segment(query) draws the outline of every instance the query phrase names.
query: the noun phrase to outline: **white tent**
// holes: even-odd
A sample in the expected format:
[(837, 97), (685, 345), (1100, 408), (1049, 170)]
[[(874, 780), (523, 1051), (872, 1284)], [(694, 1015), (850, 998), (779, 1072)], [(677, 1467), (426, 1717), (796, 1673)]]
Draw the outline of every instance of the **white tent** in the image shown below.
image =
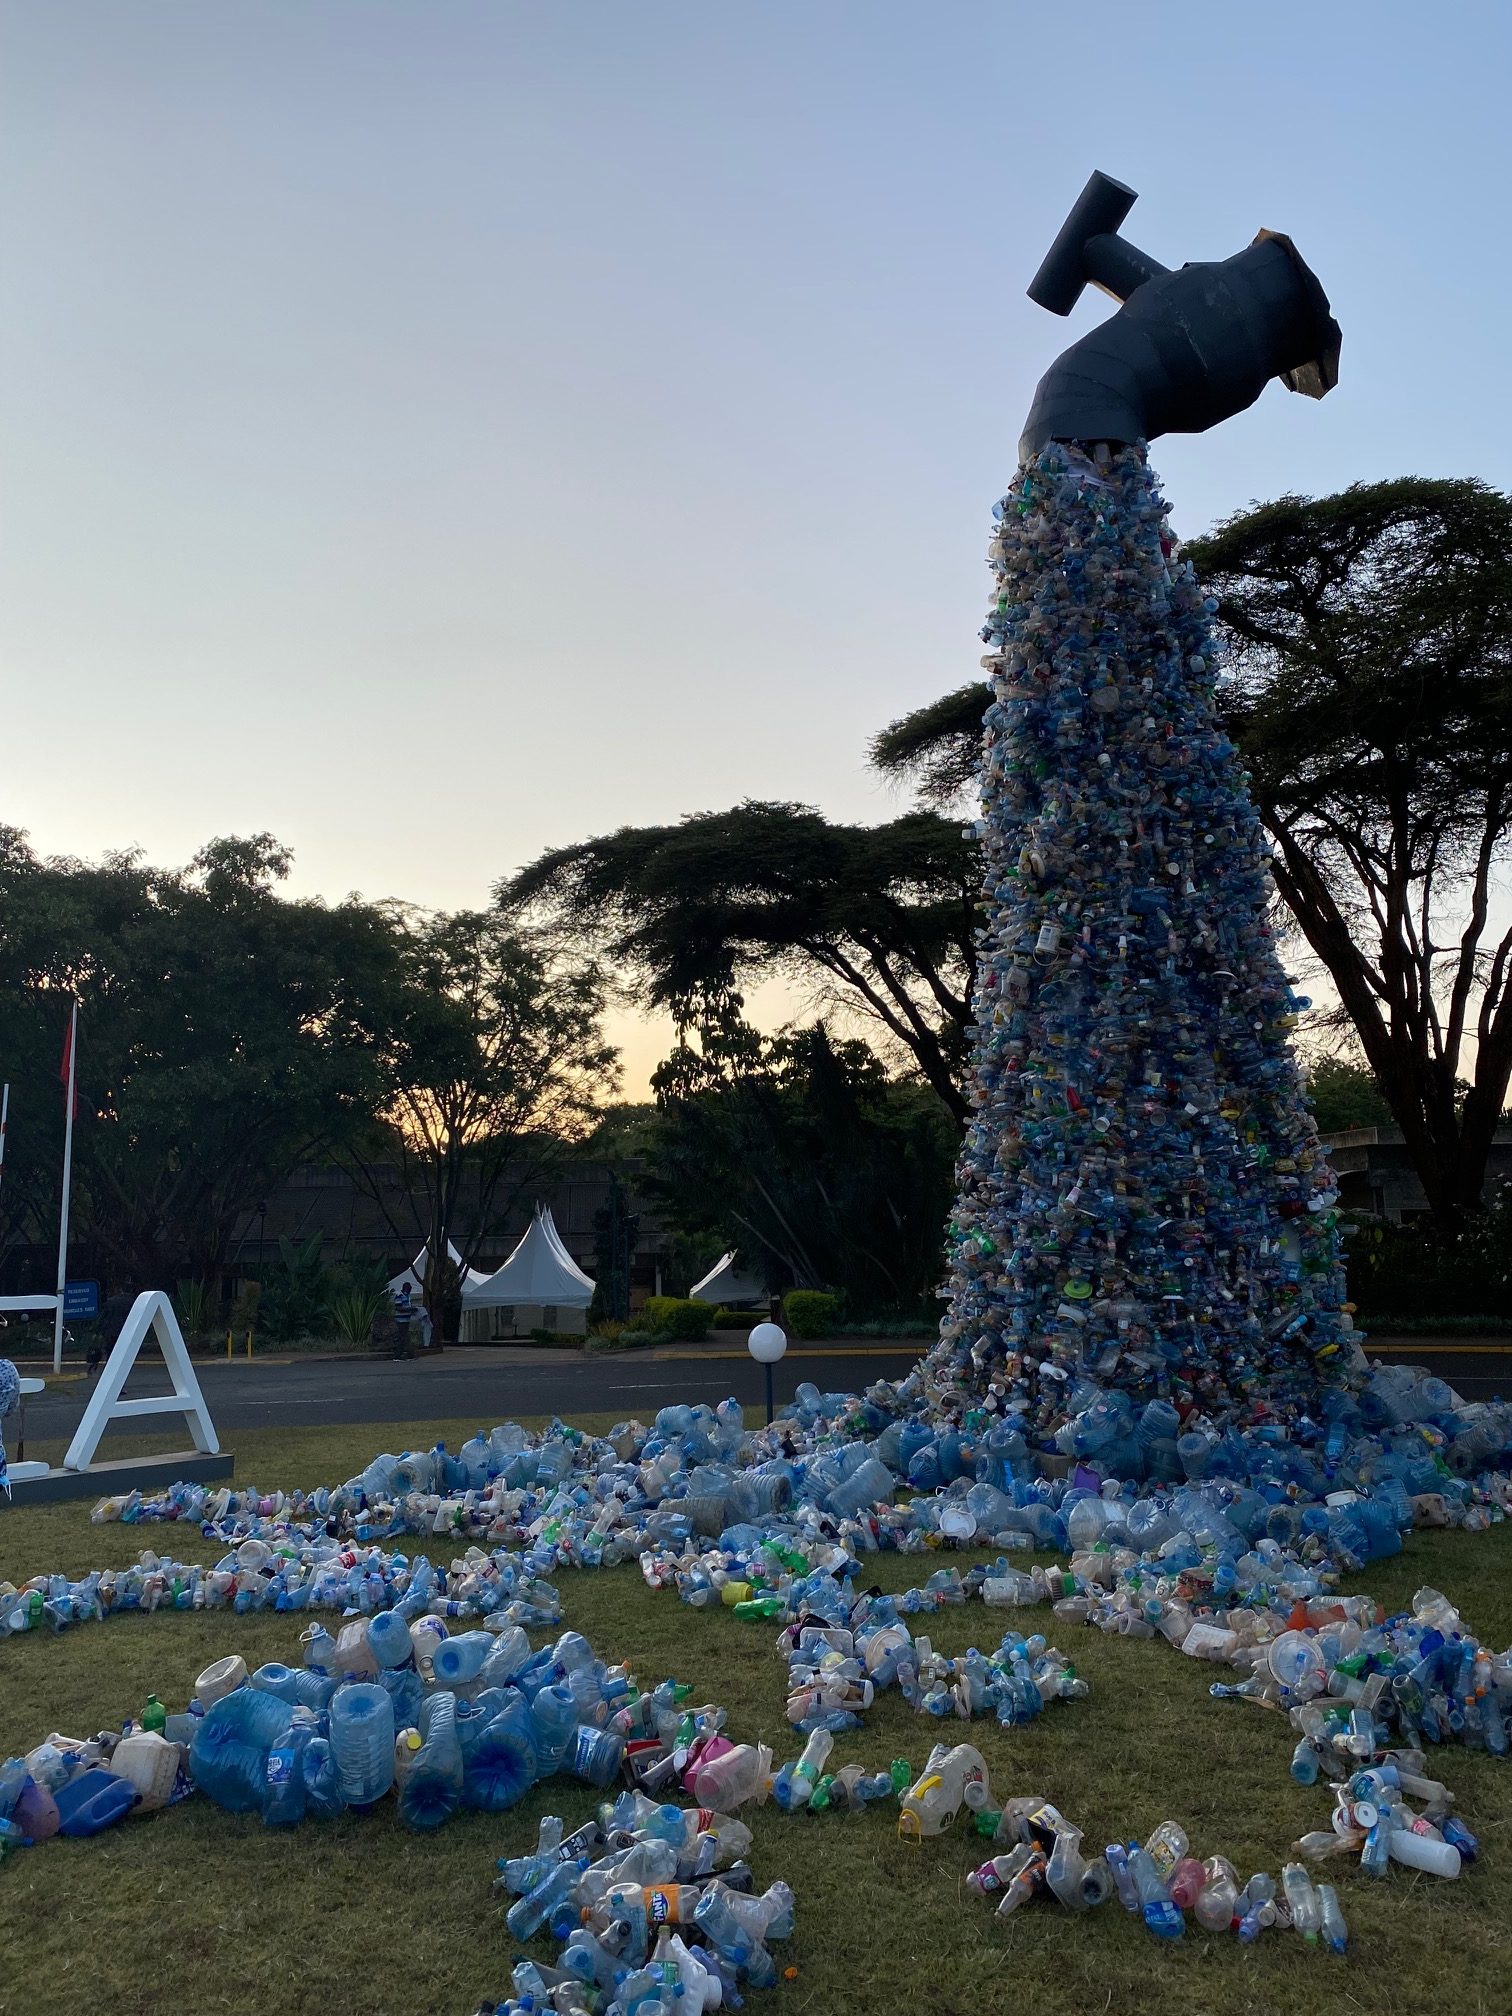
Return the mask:
[(739, 1264), (733, 1250), (724, 1255), (703, 1279), (691, 1288), (689, 1297), (732, 1308), (763, 1303), (769, 1298), (765, 1286)]
[[(530, 1226), (509, 1259), (492, 1275), (463, 1287), (463, 1340), (475, 1342), (534, 1328), (559, 1329), (581, 1335), (586, 1326), (586, 1313), (596, 1285), (571, 1258), (555, 1226), (550, 1209), (538, 1206)], [(559, 1320), (560, 1311), (572, 1312), (566, 1324)]]
[[(428, 1258), (428, 1247), (422, 1247), (411, 1264), (388, 1281), (388, 1293), (396, 1296), (404, 1286), (408, 1286), (413, 1297), (419, 1299), (423, 1293), (423, 1284)], [(475, 1269), (467, 1268), (463, 1275), (463, 1289), (482, 1283), (489, 1277)], [(462, 1270), (462, 1257), (455, 1244), (449, 1240), (447, 1246), (448, 1256), (454, 1268)]]

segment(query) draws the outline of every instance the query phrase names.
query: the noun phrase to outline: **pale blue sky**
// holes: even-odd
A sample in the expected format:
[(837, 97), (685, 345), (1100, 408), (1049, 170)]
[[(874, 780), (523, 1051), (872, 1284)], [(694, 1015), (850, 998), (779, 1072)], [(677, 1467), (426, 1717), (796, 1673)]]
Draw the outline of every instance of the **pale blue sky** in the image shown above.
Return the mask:
[(844, 817), (886, 817), (896, 802), (864, 769), (869, 731), (975, 672), (989, 506), (1006, 484), (1033, 383), (1057, 350), (1108, 305), (1091, 295), (1068, 326), (1032, 307), (1022, 291), (1090, 168), (1100, 166), (1141, 191), (1127, 231), (1167, 264), (1238, 251), (1262, 224), (1291, 233), (1329, 291), (1345, 333), (1341, 386), (1321, 407), (1271, 387), (1255, 410), (1205, 438), (1164, 440), (1156, 456), (1186, 531), (1255, 498), (1407, 472), (1512, 478), (1505, 147), (1511, 33), (1504, 6), (1375, 4), (1020, 7), (1011, 0), (463, 3), (11, 0), (0, 11), (0, 637), (7, 697), (0, 813), (50, 852), (141, 845), (153, 859), (183, 860), (210, 834), (269, 827), (296, 849), (299, 888), (463, 905), (549, 843), (758, 795), (809, 799)]

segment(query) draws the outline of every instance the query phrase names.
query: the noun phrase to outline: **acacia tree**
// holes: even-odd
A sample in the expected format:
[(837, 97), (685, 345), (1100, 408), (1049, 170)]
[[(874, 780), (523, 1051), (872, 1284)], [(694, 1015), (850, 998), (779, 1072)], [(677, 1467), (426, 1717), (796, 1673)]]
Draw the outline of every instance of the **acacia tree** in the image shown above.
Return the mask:
[(1337, 988), (1376, 1080), (1406, 1140), (1437, 1223), (1450, 1232), (1479, 1204), (1491, 1145), (1512, 1076), (1512, 921), (1497, 906), (1497, 877), (1512, 842), (1512, 500), (1477, 481), (1409, 479), (1352, 488), (1322, 501), (1290, 496), (1234, 517), (1185, 551), (1216, 598), (1228, 654), (1220, 704), (1250, 766), (1253, 794), (1274, 843), (1275, 880), (1302, 932)]
[(786, 974), (818, 986), (836, 1004), (870, 1022), (885, 1043), (905, 1055), (958, 1120), (966, 1111), (959, 1085), (974, 963), (976, 856), (955, 822), (921, 810), (876, 827), (835, 824), (809, 806), (749, 801), (727, 812), (693, 815), (674, 825), (628, 828), (549, 852), (497, 888), (502, 913), (535, 917), (558, 944), (601, 952), (628, 973), (645, 1004), (670, 1010), (681, 1033), (718, 1017), (728, 996), (763, 975)]
[[(1406, 1143), (1439, 1227), (1452, 1232), (1479, 1202), (1492, 1140), (1512, 1075), (1512, 936), (1501, 872), (1512, 833), (1512, 500), (1477, 481), (1409, 479), (1355, 487), (1322, 501), (1290, 497), (1239, 514), (1183, 550), (1215, 597), (1227, 655), (1219, 707), (1250, 768), (1252, 793), (1274, 844), (1275, 882), (1298, 927), (1333, 981), (1365, 1057)], [(915, 780), (929, 803), (948, 807), (971, 785), (980, 748), (983, 689), (973, 683), (890, 725), (872, 743), (872, 762), (887, 775)]]
[[(554, 1170), (563, 1154), (591, 1131), (601, 1098), (617, 1083), (617, 1054), (602, 1035), (603, 987), (595, 966), (554, 957), (539, 938), (511, 929), (499, 914), (473, 911), (434, 914), (397, 912), (406, 978), (404, 1010), (395, 1027), (391, 1063), (394, 1091), (383, 1116), (402, 1161), (403, 1189), (420, 1217), (427, 1261), (424, 1278), (425, 1304), (438, 1328), (454, 1277), (448, 1246), (457, 1244), (465, 1269), (519, 1201)], [(357, 1172), (387, 1213), (389, 1199), (368, 1161)]]

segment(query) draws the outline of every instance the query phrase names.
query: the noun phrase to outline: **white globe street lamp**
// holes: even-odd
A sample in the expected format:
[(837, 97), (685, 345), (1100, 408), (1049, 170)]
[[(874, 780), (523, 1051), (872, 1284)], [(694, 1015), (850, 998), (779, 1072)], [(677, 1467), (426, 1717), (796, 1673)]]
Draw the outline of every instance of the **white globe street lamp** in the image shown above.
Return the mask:
[(765, 1373), (767, 1424), (771, 1425), (774, 1416), (773, 1367), (785, 1354), (788, 1341), (783, 1330), (773, 1322), (765, 1321), (752, 1327), (748, 1337), (748, 1348), (753, 1359), (764, 1367)]

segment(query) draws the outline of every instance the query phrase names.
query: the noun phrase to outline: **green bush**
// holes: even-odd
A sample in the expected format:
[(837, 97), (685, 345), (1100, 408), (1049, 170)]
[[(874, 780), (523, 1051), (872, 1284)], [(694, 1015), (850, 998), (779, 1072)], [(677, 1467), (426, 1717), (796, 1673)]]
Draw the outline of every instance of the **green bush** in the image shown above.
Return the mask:
[(640, 1315), (648, 1327), (664, 1332), (674, 1341), (703, 1341), (707, 1336), (711, 1320), (716, 1313), (712, 1305), (697, 1299), (665, 1296), (654, 1296), (647, 1299)]
[(733, 1310), (722, 1306), (715, 1310), (711, 1323), (714, 1330), (748, 1330), (768, 1319), (762, 1310)]
[(185, 1339), (204, 1337), (210, 1332), (216, 1315), (216, 1302), (209, 1285), (203, 1279), (179, 1280), (174, 1291), (173, 1302)]
[(813, 1290), (792, 1290), (782, 1300), (787, 1329), (800, 1340), (814, 1340), (830, 1334), (839, 1318), (840, 1297), (826, 1292)]

